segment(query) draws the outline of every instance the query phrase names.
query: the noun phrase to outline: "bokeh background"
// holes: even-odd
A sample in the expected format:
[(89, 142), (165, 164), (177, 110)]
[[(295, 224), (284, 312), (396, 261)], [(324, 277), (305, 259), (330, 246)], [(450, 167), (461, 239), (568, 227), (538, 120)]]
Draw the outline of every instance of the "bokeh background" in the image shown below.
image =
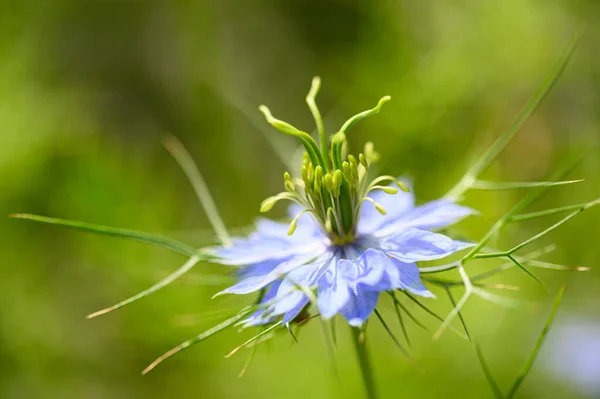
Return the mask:
[[(266, 102), (276, 115), (310, 131), (313, 125), (304, 101), (313, 74), (324, 79), (319, 101), (331, 133), (350, 115), (374, 105), (383, 94), (393, 96), (381, 114), (358, 124), (350, 136), (355, 150), (372, 139), (382, 156), (381, 171), (411, 177), (420, 202), (441, 196), (454, 184), (474, 158), (505, 129), (551, 67), (578, 23), (588, 25), (576, 54), (554, 91), (484, 177), (500, 181), (536, 181), (586, 147), (589, 154), (571, 175), (586, 182), (555, 189), (532, 209), (589, 201), (600, 196), (599, 132), (600, 102), (598, 3), (568, 0), (361, 1), (357, 0), (297, 1), (219, 1), (3, 0), (0, 5), (0, 214), (29, 212), (165, 234), (196, 246), (215, 242), (207, 220), (182, 172), (160, 143), (167, 132), (178, 136), (197, 160), (227, 225), (240, 233), (257, 217), (260, 200), (281, 190), (283, 170), (292, 168), (296, 143), (269, 128), (256, 109)], [(248, 351), (226, 360), (223, 356), (253, 333), (229, 331), (172, 358), (144, 378), (139, 372), (159, 354), (221, 321), (241, 303), (237, 298), (210, 299), (231, 270), (202, 263), (185, 277), (157, 294), (116, 312), (90, 321), (83, 316), (143, 290), (181, 265), (186, 260), (163, 249), (6, 218), (0, 221), (0, 398), (361, 398), (364, 394), (348, 332), (339, 320), (339, 342), (336, 354), (339, 382), (333, 375), (317, 321), (303, 328), (298, 346), (285, 333), (260, 347), (245, 377), (237, 379)], [(600, 267), (598, 260), (598, 210), (593, 208), (537, 243), (534, 249), (556, 242), (559, 248), (543, 259), (568, 265), (593, 267), (587, 274), (536, 270), (554, 293), (563, 281), (568, 283), (564, 301), (546, 347), (518, 396), (524, 398), (600, 398)], [(413, 353), (425, 372), (413, 369), (377, 323), (371, 323), (368, 338), (381, 397), (479, 398), (492, 397), (471, 345), (448, 331), (439, 341), (409, 322)], [(519, 292), (497, 292), (523, 301), (520, 307), (510, 309), (474, 298), (465, 307), (465, 317), (502, 387), (507, 388), (534, 344), (554, 298), (517, 269), (491, 280), (523, 287)], [(525, 192), (469, 193), (465, 201), (483, 214), (457, 225), (461, 233), (475, 240)], [(509, 228), (495, 244), (506, 249), (558, 220), (552, 217)], [(399, 337), (401, 333), (390, 304), (382, 300), (380, 308)], [(440, 291), (439, 299), (427, 303), (443, 315), (451, 308)], [(433, 332), (439, 322), (406, 303)], [(497, 262), (472, 263), (473, 272), (496, 266)], [(284, 208), (275, 208), (273, 217), (284, 216)]]

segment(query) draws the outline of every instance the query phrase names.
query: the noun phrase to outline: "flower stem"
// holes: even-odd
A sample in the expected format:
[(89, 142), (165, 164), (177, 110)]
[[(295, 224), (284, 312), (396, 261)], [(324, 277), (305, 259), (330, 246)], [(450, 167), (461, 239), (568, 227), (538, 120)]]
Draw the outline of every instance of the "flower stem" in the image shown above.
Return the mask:
[(372, 370), (367, 349), (365, 336), (360, 328), (352, 327), (353, 340), (355, 347), (360, 367), (361, 372), (367, 395), (366, 394), (367, 399), (376, 399), (377, 397), (375, 389)]

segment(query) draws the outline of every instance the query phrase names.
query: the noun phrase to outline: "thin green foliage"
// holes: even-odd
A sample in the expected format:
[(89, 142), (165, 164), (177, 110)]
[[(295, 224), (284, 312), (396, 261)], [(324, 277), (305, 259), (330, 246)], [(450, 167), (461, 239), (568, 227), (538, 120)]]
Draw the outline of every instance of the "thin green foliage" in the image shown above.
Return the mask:
[(284, 322), (280, 321), (276, 323), (265, 329), (248, 340), (241, 345), (235, 348), (228, 354), (224, 357), (228, 358), (232, 356), (236, 353), (241, 349), (247, 346), (262, 337), (268, 334), (277, 328), (282, 326), (283, 323)]
[(112, 306), (90, 314), (86, 317), (89, 319), (111, 312), (145, 297), (150, 295), (155, 292), (168, 285), (186, 273), (197, 264), (200, 260), (197, 256), (193, 256), (182, 266), (173, 273), (151, 287), (131, 297)]
[(541, 103), (546, 96), (554, 86), (562, 74), (569, 62), (574, 52), (582, 32), (578, 29), (572, 36), (568, 44), (566, 49), (557, 61), (554, 67), (520, 112), (517, 117), (508, 128), (492, 145), (469, 169), (460, 181), (446, 195), (447, 198), (458, 200), (466, 191), (470, 189), (478, 178), (490, 165), (511, 140)]
[[(394, 309), (400, 325), (405, 339), (408, 347), (410, 348), (411, 344), (408, 333), (403, 317), (401, 313), (400, 308), (397, 303), (393, 300), (394, 305)], [(393, 291), (391, 296), (395, 297), (395, 293)]]
[(188, 245), (175, 240), (143, 232), (92, 224), (81, 222), (29, 214), (15, 214), (8, 217), (27, 220), (43, 223), (50, 224), (97, 234), (127, 239), (160, 247), (190, 257), (197, 257), (201, 260), (209, 260), (214, 257), (207, 253), (200, 252)]
[(214, 327), (195, 337), (187, 341), (186, 341), (174, 348), (164, 354), (151, 363), (147, 368), (142, 371), (142, 374), (146, 374), (155, 368), (159, 364), (168, 358), (179, 352), (216, 334), (231, 326), (248, 315), (255, 310), (255, 306), (248, 306), (237, 314)]
[(418, 367), (418, 365), (407, 350), (402, 345), (395, 336), (389, 327), (380, 313), (376, 308), (374, 312), (379, 321), (394, 343), (399, 349), (404, 356), (415, 366)]
[(474, 190), (497, 191), (510, 190), (524, 188), (550, 187), (559, 186), (582, 182), (584, 180), (574, 180), (554, 182), (516, 182), (512, 183), (483, 181), (481, 180), (476, 180), (469, 189)]
[(401, 308), (416, 325), (427, 331), (429, 331), (429, 329), (420, 322), (397, 298), (394, 291), (393, 290), (390, 294), (396, 308)]
[(556, 314), (561, 302), (566, 287), (564, 284), (559, 290), (556, 297), (551, 311), (533, 349), (522, 368), (518, 374), (506, 395), (503, 395), (499, 387), (492, 374), (479, 345), (475, 342), (475, 348), (478, 359), (490, 387), (497, 399), (513, 399), (531, 369), (554, 320)]
[(203, 208), (218, 238), (222, 245), (227, 246), (231, 244), (231, 238), (216, 206), (204, 179), (192, 157), (180, 141), (175, 136), (169, 136), (164, 139), (164, 146), (171, 154), (185, 173), (193, 188), (197, 197)]
[[(442, 322), (444, 322), (444, 318), (443, 318), (439, 315), (424, 305), (418, 300), (406, 291), (403, 290), (402, 292), (415, 303), (429, 314), (438, 320)], [(468, 339), (468, 337), (464, 334), (457, 330), (457, 329), (450, 325), (449, 328), (463, 339)]]
[(493, 392), (496, 399), (503, 399), (503, 395), (497, 383), (494, 378), (484, 357), (480, 347), (478, 343), (475, 343), (475, 348), (477, 356), (485, 376), (488, 383)]
[[(461, 312), (459, 310), (458, 315), (459, 319), (462, 325), (468, 340), (471, 341), (472, 339), (464, 319)], [(446, 286), (445, 290), (448, 296), (450, 302), (454, 309), (457, 305), (456, 302), (452, 294), (450, 287)]]
[(528, 358), (517, 376), (506, 397), (508, 399), (512, 399), (516, 394), (519, 388), (531, 369), (554, 320), (556, 314), (560, 305), (566, 287), (564, 284), (559, 290), (548, 318), (529, 357)]

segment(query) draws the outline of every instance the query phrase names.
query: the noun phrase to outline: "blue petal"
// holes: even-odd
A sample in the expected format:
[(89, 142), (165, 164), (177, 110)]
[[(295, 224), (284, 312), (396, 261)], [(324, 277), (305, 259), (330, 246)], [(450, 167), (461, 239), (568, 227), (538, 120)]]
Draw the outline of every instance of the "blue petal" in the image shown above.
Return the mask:
[[(364, 202), (360, 209), (360, 221), (358, 227), (358, 234), (361, 235), (372, 233), (376, 231), (386, 224), (391, 223), (408, 213), (415, 207), (415, 200), (412, 192), (405, 192), (400, 190), (395, 194), (388, 194), (379, 190), (371, 192), (368, 196), (384, 207), (387, 211), (386, 215), (380, 214), (372, 204)], [(391, 186), (397, 188), (395, 184)]]
[(274, 314), (285, 314), (284, 322), (288, 322), (296, 316), (304, 306), (308, 303), (309, 299), (306, 294), (301, 288), (307, 290), (316, 283), (321, 274), (325, 271), (324, 265), (327, 266), (328, 262), (318, 262), (302, 266), (290, 272), (283, 281), (277, 293), (277, 301), (274, 308)]
[(358, 260), (354, 260), (342, 259), (335, 264), (328, 268), (327, 272), (319, 279), (318, 288), (318, 304), (321, 317), (328, 319), (339, 313), (348, 320), (349, 324), (355, 326), (361, 325), (372, 313), (377, 303), (379, 292), (364, 288), (357, 284), (361, 274), (366, 272)]
[(258, 290), (266, 286), (274, 281), (283, 277), (288, 273), (298, 267), (310, 261), (315, 259), (315, 255), (302, 255), (290, 257), (289, 259), (279, 262), (270, 270), (267, 268), (264, 269), (269, 271), (265, 274), (250, 275), (245, 277), (242, 277), (238, 283), (217, 294), (217, 295), (226, 294), (247, 294)]
[(418, 207), (405, 214), (400, 217), (381, 226), (379, 230), (374, 232), (374, 236), (383, 237), (394, 234), (406, 228), (433, 229), (443, 228), (455, 223), (468, 216), (478, 212), (470, 208), (458, 205), (446, 199), (440, 199)]
[(269, 260), (282, 260), (297, 255), (323, 252), (329, 242), (309, 214), (301, 218), (293, 235), (288, 235), (288, 225), (262, 218), (257, 220), (256, 225), (257, 230), (245, 238), (236, 238), (232, 240), (232, 245), (227, 247), (219, 247), (213, 250), (214, 254), (219, 257), (215, 262), (230, 265), (245, 265), (263, 262)]
[(398, 271), (400, 279), (399, 280), (394, 288), (398, 288), (405, 289), (417, 295), (425, 297), (435, 297), (424, 285), (420, 277), (419, 269), (415, 263), (405, 263), (395, 259), (390, 259)]
[(365, 270), (363, 274), (357, 281), (360, 287), (368, 290), (377, 291), (385, 291), (397, 289), (405, 289), (418, 295), (428, 297), (433, 297), (433, 294), (426, 289), (421, 280), (419, 270), (415, 263), (405, 263), (391, 257), (381, 251), (373, 249), (368, 249), (359, 259), (360, 267)]
[(389, 255), (405, 263), (438, 259), (445, 257), (453, 253), (473, 246), (474, 244), (454, 240), (444, 235), (414, 228), (408, 228), (394, 235), (387, 237), (379, 242), (379, 248)]
[[(272, 321), (272, 317), (263, 317), (267, 311), (267, 308), (261, 308), (255, 312), (243, 321), (245, 326), (256, 326), (270, 323)], [(274, 281), (269, 287), (262, 299), (260, 303), (261, 305), (265, 306), (274, 299), (281, 283), (281, 281)]]
[(357, 327), (362, 325), (370, 316), (373, 312), (377, 304), (380, 292), (376, 291), (365, 290), (355, 286), (353, 290), (351, 290), (349, 299), (346, 303), (340, 310), (340, 314), (345, 318), (346, 318), (349, 324)]
[(318, 306), (322, 318), (328, 319), (336, 315), (350, 298), (350, 290), (348, 286), (349, 282), (344, 275), (358, 269), (353, 261), (342, 259), (332, 264), (318, 281)]
[(385, 291), (397, 288), (400, 277), (398, 270), (388, 255), (381, 251), (376, 249), (370, 248), (361, 255), (357, 262), (361, 271), (361, 276), (356, 280), (360, 285), (366, 289), (378, 291)]

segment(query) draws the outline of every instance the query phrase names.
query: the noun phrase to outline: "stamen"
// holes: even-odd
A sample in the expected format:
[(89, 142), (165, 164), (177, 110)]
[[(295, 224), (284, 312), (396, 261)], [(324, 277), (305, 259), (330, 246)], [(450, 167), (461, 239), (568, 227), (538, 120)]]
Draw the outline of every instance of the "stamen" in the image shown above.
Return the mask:
[(377, 211), (383, 215), (386, 215), (387, 213), (387, 212), (383, 206), (372, 199), (373, 198), (368, 197), (364, 197), (362, 198), (361, 198), (360, 202), (367, 201), (371, 203), (377, 210)]
[(303, 210), (297, 214), (291, 222), (288, 231), (288, 236), (292, 236), (295, 231), (297, 227), (297, 223), (299, 218), (305, 213), (310, 211), (309, 209), (305, 209)]
[(375, 190), (379, 190), (377, 189), (384, 191), (385, 193), (393, 195), (398, 193), (398, 190), (390, 186), (381, 186), (377, 185), (369, 188), (368, 192)]
[(291, 193), (295, 193), (296, 191), (295, 185), (294, 184), (289, 173), (285, 171), (284, 176), (284, 185), (287, 190)]

